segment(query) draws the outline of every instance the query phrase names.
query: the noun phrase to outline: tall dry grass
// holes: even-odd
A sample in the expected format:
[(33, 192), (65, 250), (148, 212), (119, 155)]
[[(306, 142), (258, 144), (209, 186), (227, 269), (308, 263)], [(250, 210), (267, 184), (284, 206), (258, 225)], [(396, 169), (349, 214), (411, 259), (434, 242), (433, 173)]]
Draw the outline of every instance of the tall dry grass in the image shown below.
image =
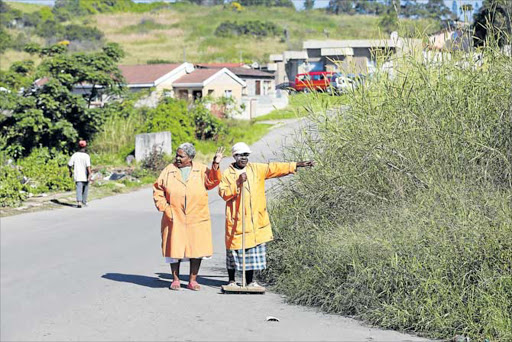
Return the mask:
[(292, 302), (320, 307), (325, 311), (354, 316), (383, 327), (412, 332), (435, 338), (448, 339), (459, 333), (477, 340), (512, 341), (512, 58), (491, 46), (469, 54), (455, 52), (442, 61), (424, 61), (422, 56), (406, 55), (394, 61), (393, 72), (379, 72), (349, 96), (349, 110), (311, 111), (311, 127), (300, 135), (294, 148), (289, 151), (289, 159), (315, 159), (318, 165), (310, 171), (302, 171), (290, 182), (284, 183), (279, 198), (272, 204), (271, 217), (277, 239), (270, 246), (267, 279)]

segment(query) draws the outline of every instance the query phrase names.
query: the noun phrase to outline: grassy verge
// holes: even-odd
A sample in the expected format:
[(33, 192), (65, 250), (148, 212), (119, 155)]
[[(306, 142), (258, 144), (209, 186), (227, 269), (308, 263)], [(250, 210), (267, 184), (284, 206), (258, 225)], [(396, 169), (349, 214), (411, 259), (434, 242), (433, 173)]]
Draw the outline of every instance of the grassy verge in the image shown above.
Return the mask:
[(382, 327), (411, 332), (434, 338), (449, 339), (456, 335), (464, 335), (476, 340), (507, 341), (512, 339), (512, 142), (512, 119), (511, 58), (490, 47), (481, 51), (482, 64), (463, 54), (453, 53), (450, 61), (422, 63), (411, 57), (396, 61), (394, 74), (378, 73), (372, 81), (349, 96), (349, 109), (338, 113), (313, 113), (310, 117), (316, 129), (298, 137), (296, 147), (290, 151), (290, 160), (312, 159), (317, 160), (317, 166), (309, 171), (300, 171), (292, 181), (284, 184), (279, 197), (271, 206), (272, 223), (276, 233), (274, 242), (269, 245), (269, 267), (266, 278), (292, 302), (320, 307), (325, 311), (355, 316)]

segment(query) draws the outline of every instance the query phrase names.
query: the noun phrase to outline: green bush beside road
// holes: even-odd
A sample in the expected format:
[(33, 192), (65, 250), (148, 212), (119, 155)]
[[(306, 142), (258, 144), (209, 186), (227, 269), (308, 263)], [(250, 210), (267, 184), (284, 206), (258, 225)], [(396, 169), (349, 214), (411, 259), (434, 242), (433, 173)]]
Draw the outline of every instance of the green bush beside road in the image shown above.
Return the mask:
[(335, 113), (311, 114), (315, 129), (298, 138), (295, 148), (289, 151), (289, 159), (315, 159), (318, 165), (309, 171), (300, 171), (294, 179), (284, 183), (278, 199), (272, 205), (271, 216), (276, 235), (269, 252), (269, 268), (265, 275), (291, 302), (322, 307), (325, 311), (354, 316), (383, 327), (413, 332), (435, 338), (449, 339), (458, 334), (477, 340), (506, 341), (512, 339), (512, 154), (512, 76), (512, 58), (490, 48), (481, 50), (481, 64), (468, 55), (453, 53), (450, 61), (423, 64), (411, 58), (396, 65), (393, 73), (378, 73), (367, 85), (348, 95), (349, 109)]

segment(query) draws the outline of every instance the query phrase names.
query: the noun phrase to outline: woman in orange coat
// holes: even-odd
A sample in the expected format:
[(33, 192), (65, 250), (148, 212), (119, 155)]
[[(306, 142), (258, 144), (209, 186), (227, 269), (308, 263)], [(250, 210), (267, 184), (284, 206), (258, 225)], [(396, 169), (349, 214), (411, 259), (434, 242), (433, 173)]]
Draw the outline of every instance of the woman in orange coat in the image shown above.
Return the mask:
[[(253, 279), (253, 271), (266, 269), (266, 242), (271, 241), (273, 237), (265, 197), (265, 180), (284, 176), (294, 173), (298, 167), (310, 167), (314, 165), (314, 161), (306, 161), (286, 163), (249, 163), (250, 147), (244, 143), (237, 143), (232, 147), (232, 152), (235, 162), (229, 168), (224, 171), (219, 188), (219, 194), (226, 202), (226, 233), (225, 237), (226, 249), (226, 263), (229, 279), (229, 285), (235, 286), (235, 272), (242, 269), (243, 260), (242, 255), (242, 214), (245, 218), (246, 279), (248, 286), (253, 287), (260, 286)], [(242, 190), (244, 198), (244, 207), (242, 210), (241, 199)]]
[(179, 276), (180, 261), (190, 261), (190, 276), (187, 288), (196, 291), (200, 289), (197, 278), (202, 258), (212, 257), (213, 252), (210, 215), (209, 211), (207, 190), (211, 190), (219, 184), (221, 175), (219, 164), (222, 158), (223, 148), (218, 149), (213, 161), (211, 169), (200, 163), (192, 162), (196, 153), (193, 145), (189, 143), (183, 143), (177, 149), (175, 162), (169, 165), (163, 170), (153, 186), (153, 198), (157, 209), (163, 213), (161, 223), (162, 245), (162, 252), (166, 263), (170, 263), (173, 277), (170, 289), (177, 290), (181, 288)]

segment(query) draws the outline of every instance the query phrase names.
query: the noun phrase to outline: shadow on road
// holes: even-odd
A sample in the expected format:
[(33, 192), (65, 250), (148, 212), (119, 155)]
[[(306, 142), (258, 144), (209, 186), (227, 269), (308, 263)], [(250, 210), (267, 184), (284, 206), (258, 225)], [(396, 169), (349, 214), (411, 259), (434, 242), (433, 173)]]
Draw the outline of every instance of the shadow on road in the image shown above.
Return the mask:
[(152, 288), (165, 288), (169, 287), (170, 283), (159, 278), (155, 277), (151, 277), (139, 275), (126, 274), (114, 273), (107, 273), (102, 276), (102, 278), (115, 281), (135, 284)]
[(50, 202), (56, 204), (64, 206), (72, 207), (76, 207), (76, 204), (73, 204), (65, 202), (61, 202), (61, 201), (57, 199), (53, 199), (51, 200), (50, 201)]
[[(226, 274), (226, 276), (216, 275), (203, 275), (199, 274), (198, 277), (198, 283), (201, 285), (220, 288), (220, 286), (225, 285), (228, 283), (227, 278), (228, 278)], [(157, 274), (159, 278), (163, 279), (167, 279), (172, 282), (172, 275), (168, 273), (154, 273)], [(180, 274), (180, 280), (187, 282), (189, 281), (189, 276), (187, 275), (182, 274), (181, 276)], [(219, 280), (216, 278), (226, 278), (226, 280)], [(183, 283), (181, 287), (184, 287)]]
[[(172, 279), (172, 275), (167, 273), (156, 273), (157, 277), (152, 277), (140, 275), (113, 273), (107, 273), (102, 276), (102, 278), (114, 281), (129, 283), (152, 288), (166, 288), (170, 286), (170, 282)], [(222, 285), (227, 284), (227, 280), (219, 280), (215, 278), (227, 278), (227, 276), (207, 275), (198, 275), (198, 281), (200, 285), (219, 288)], [(185, 287), (189, 279), (189, 275), (180, 275), (180, 279), (185, 282), (180, 287)]]

